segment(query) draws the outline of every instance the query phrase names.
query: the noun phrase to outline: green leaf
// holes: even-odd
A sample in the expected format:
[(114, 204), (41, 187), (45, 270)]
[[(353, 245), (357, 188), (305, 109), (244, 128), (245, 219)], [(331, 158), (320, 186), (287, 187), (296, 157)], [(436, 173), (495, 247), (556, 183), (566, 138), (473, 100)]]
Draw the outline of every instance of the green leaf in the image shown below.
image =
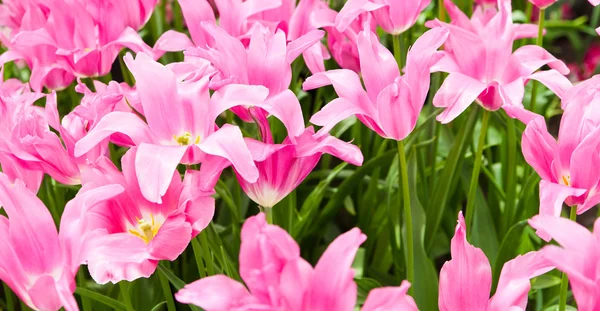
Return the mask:
[[(166, 276), (170, 283), (178, 290), (182, 289), (186, 284), (174, 274), (168, 268), (164, 267), (162, 263), (159, 263), (158, 268), (159, 272)], [(202, 309), (191, 304), (189, 304), (189, 306), (192, 310), (197, 311), (202, 311)]]
[(76, 287), (75, 293), (82, 297), (85, 297), (90, 299), (101, 303), (116, 310), (121, 310), (126, 311), (126, 305), (112, 298), (90, 290), (79, 287)]
[(457, 171), (460, 162), (464, 160), (464, 152), (469, 141), (469, 137), (473, 132), (479, 110), (479, 107), (474, 107), (471, 112), (466, 123), (461, 128), (458, 135), (455, 137), (453, 145), (447, 158), (439, 180), (431, 197), (426, 212), (426, 218), (427, 222), (425, 232), (425, 244), (427, 250), (431, 249), (435, 239), (437, 231), (439, 227), (446, 208), (448, 199), (454, 178), (459, 175)]
[(556, 276), (547, 274), (536, 277), (532, 281), (532, 290), (538, 290), (559, 286), (561, 282), (561, 277)]
[(161, 302), (152, 308), (151, 311), (158, 311), (164, 308), (163, 307), (167, 302), (165, 301), (163, 301)]
[(497, 257), (496, 256), (493, 272), (493, 291), (495, 291), (500, 274), (502, 268), (506, 262), (514, 258), (518, 255), (517, 252), (518, 246), (521, 242), (524, 230), (527, 226), (527, 221), (524, 220), (512, 226), (503, 240), (500, 246)]
[(360, 305), (364, 304), (365, 301), (368, 295), (372, 289), (377, 288), (382, 286), (377, 280), (369, 278), (357, 278), (359, 279), (355, 279), (355, 281), (357, 285), (358, 292), (357, 297), (357, 304)]
[[(412, 295), (421, 311), (437, 310), (438, 306), (437, 300), (438, 298), (438, 281), (436, 269), (432, 261), (428, 258), (424, 243), (424, 236), (426, 221), (426, 216), (417, 194), (417, 169), (418, 165), (415, 150), (410, 155), (407, 163), (408, 169), (409, 185), (411, 204), (411, 208), (413, 223), (414, 259), (414, 280), (412, 286)], [(407, 235), (404, 235), (405, 240)]]

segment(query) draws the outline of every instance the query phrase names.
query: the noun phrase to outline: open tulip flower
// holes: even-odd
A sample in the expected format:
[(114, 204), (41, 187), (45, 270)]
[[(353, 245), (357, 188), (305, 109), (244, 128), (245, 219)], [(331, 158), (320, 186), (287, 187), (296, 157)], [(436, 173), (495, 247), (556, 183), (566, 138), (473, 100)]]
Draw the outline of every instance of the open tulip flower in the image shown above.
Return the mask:
[[(532, 166), (542, 179), (540, 183), (540, 214), (560, 217), (562, 206), (565, 202), (570, 206), (577, 206), (577, 213), (582, 214), (600, 202), (600, 176), (595, 172), (596, 164), (600, 159), (598, 151), (600, 147), (600, 114), (597, 113), (600, 96), (597, 86), (600, 80), (600, 75), (595, 77), (572, 88), (566, 95), (563, 101), (564, 113), (561, 122), (557, 140), (550, 134), (543, 119), (537, 118), (529, 124), (523, 134), (522, 145), (523, 154), (527, 162)], [(538, 231), (542, 238), (550, 239), (543, 231)]]
[(505, 263), (502, 269), (496, 291), (493, 297), (489, 298), (492, 281), (492, 273), (490, 264), (482, 250), (469, 244), (466, 238), (466, 227), (461, 211), (458, 217), (458, 224), (451, 242), (451, 251), (452, 259), (444, 264), (440, 272), (439, 291), (439, 310), (444, 311), (459, 311), (463, 310), (484, 311), (522, 311), (526, 310), (527, 300), (527, 294), (531, 286), (529, 280), (551, 270), (555, 267), (539, 252), (531, 252), (517, 257)]
[[(522, 117), (524, 89), (525, 83), (531, 79), (539, 81), (555, 92), (560, 98), (571, 84), (564, 75), (569, 73), (568, 67), (541, 47), (534, 45), (526, 45), (513, 52), (513, 42), (517, 39), (537, 36), (537, 25), (513, 24), (511, 14), (511, 2), (506, 0), (498, 0), (498, 11), (493, 15), (494, 8), (478, 8), (470, 19), (450, 0), (445, 0), (444, 4), (453, 23), (449, 24), (436, 20), (425, 23), (431, 27), (442, 27), (449, 30), (450, 34), (445, 45), (446, 56), (432, 70), (450, 73), (433, 99), (433, 105), (446, 109), (436, 118), (443, 123), (451, 122), (475, 101), (482, 105), (485, 109), (493, 111), (503, 108), (513, 117), (518, 117), (526, 123), (531, 117)], [(534, 72), (545, 65), (550, 66), (554, 70)]]
[(448, 35), (448, 31), (444, 29), (432, 29), (419, 38), (408, 53), (405, 75), (401, 76), (396, 62), (392, 53), (379, 43), (375, 34), (367, 28), (359, 34), (358, 45), (363, 80), (366, 87), (366, 92), (362, 86), (358, 74), (347, 69), (333, 70), (313, 75), (306, 80), (303, 86), (306, 91), (332, 84), (339, 97), (326, 105), (323, 109), (311, 117), (311, 123), (322, 126), (321, 131), (327, 132), (339, 122), (353, 115), (357, 115), (359, 119), (368, 127), (383, 137), (398, 140), (404, 139), (414, 129), (419, 114), (424, 104), (428, 92), (430, 77), (430, 69), (442, 56), (442, 52), (436, 50), (444, 43)]
[(68, 256), (67, 249), (59, 237), (55, 224), (49, 211), (39, 199), (19, 180), (12, 184), (4, 173), (0, 173), (0, 205), (9, 217), (0, 216), (0, 280), (9, 286), (27, 306), (36, 310), (43, 310), (56, 311), (63, 307), (68, 311), (74, 311), (79, 310), (73, 294), (75, 287), (74, 274), (78, 271), (79, 264), (71, 265)]
[(125, 280), (131, 281), (140, 277), (149, 277), (155, 270), (159, 260), (174, 260), (185, 250), (191, 239), (207, 226), (214, 213), (214, 200), (209, 193), (202, 193), (189, 188), (195, 185), (193, 175), (186, 175), (186, 181), (182, 182), (178, 173), (173, 173), (167, 190), (160, 203), (149, 202), (142, 196), (135, 170), (135, 165), (137, 148), (131, 148), (122, 159), (122, 173), (107, 159), (93, 169), (86, 172), (84, 185), (77, 198), (68, 204), (61, 220), (61, 235), (70, 236), (69, 245), (73, 256), (71, 260), (76, 263), (87, 263), (91, 276), (100, 284)]
[(550, 237), (560, 245), (548, 245), (539, 251), (545, 259), (567, 275), (572, 289), (573, 295), (577, 303), (577, 310), (584, 311), (595, 311), (600, 309), (600, 268), (600, 220), (595, 221), (593, 233), (584, 227), (571, 220), (544, 215), (538, 215), (529, 220), (530, 225), (539, 231), (547, 232)]
[(106, 75), (110, 70), (120, 50), (126, 47), (136, 52), (141, 51), (152, 53), (152, 49), (147, 45), (130, 25), (139, 27), (148, 19), (156, 1), (133, 1), (129, 4), (115, 4), (111, 1), (98, 1), (90, 2), (78, 0), (58, 0), (46, 5), (30, 3), (29, 15), (24, 19), (17, 33), (12, 33), (9, 48), (13, 51), (2, 59), (2, 63), (17, 59), (24, 59), (32, 68), (35, 78), (32, 82), (32, 88), (39, 91), (43, 85), (53, 88), (64, 88), (70, 84), (73, 76), (82, 77), (94, 77)]
[[(300, 256), (300, 248), (283, 228), (266, 224), (265, 215), (261, 213), (247, 219), (242, 229), (242, 243), (240, 251), (240, 274), (248, 289), (242, 284), (223, 275), (217, 275), (204, 278), (187, 285), (176, 294), (176, 298), (179, 302), (197, 305), (208, 311), (259, 310), (282, 310), (296, 311), (319, 310), (352, 311), (356, 302), (357, 287), (353, 280), (354, 273), (351, 265), (358, 248), (367, 238), (359, 229), (355, 228), (341, 235), (332, 242), (323, 254), (314, 268)], [(413, 300), (405, 294), (410, 284), (405, 283), (399, 288), (380, 288), (367, 298), (363, 311), (389, 310), (417, 310)]]
[(134, 60), (130, 55), (126, 56), (126, 62), (136, 78), (138, 91), (146, 123), (136, 113), (115, 111), (105, 115), (85, 137), (77, 142), (75, 149), (75, 156), (83, 154), (115, 133), (125, 134), (138, 149), (135, 163), (142, 194), (150, 201), (160, 203), (171, 181), (171, 176), (179, 163), (190, 164), (200, 163), (209, 155), (226, 159), (247, 179), (256, 180), (258, 173), (251, 159), (251, 155), (243, 140), (241, 132), (237, 127), (228, 124), (216, 130), (215, 121), (219, 114), (234, 106), (243, 105), (254, 105), (261, 107), (268, 94), (267, 88), (234, 85), (220, 89), (211, 102), (208, 87), (208, 77), (189, 70), (188, 66), (172, 66), (166, 67), (154, 61), (148, 56), (142, 53)]

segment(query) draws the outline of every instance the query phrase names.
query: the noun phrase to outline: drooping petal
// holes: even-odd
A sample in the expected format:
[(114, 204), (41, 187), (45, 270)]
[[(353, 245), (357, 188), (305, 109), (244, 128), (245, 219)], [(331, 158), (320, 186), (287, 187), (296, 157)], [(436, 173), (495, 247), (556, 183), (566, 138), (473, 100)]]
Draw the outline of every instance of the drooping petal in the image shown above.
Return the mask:
[(137, 148), (135, 159), (135, 170), (141, 192), (148, 201), (156, 203), (162, 203), (161, 197), (167, 192), (177, 166), (188, 149), (188, 146), (163, 146), (159, 145), (142, 143)]
[[(561, 213), (563, 204), (566, 199), (571, 196), (578, 196), (584, 194), (587, 190), (574, 188), (560, 184), (554, 183), (544, 180), (540, 181), (540, 215), (556, 217), (559, 218)], [(545, 232), (542, 227), (535, 232), (544, 240), (549, 241), (550, 237), (546, 231)]]
[(478, 310), (485, 310), (488, 303), (490, 293), (492, 277), (490, 264), (482, 250), (473, 246), (466, 241), (466, 226), (461, 212), (460, 211), (455, 234), (451, 242), (451, 251), (452, 259), (444, 264), (440, 272), (439, 291), (439, 307), (441, 311)]
[(453, 120), (470, 106), (487, 87), (485, 84), (461, 73), (451, 73), (444, 81), (441, 87), (436, 94), (433, 100), (434, 106), (439, 107), (446, 108), (441, 114), (437, 116), (437, 120), (444, 124), (451, 122)]
[(234, 167), (239, 174), (245, 179), (251, 182), (255, 182), (258, 177), (258, 171), (252, 160), (252, 157), (243, 139), (242, 133), (238, 127), (232, 126), (227, 124), (206, 138), (199, 144), (199, 148), (204, 152), (208, 154), (221, 157), (227, 159)]
[(174, 295), (178, 302), (183, 303), (196, 305), (208, 311), (232, 310), (237, 307), (243, 306), (245, 302), (252, 302), (253, 298), (245, 287), (240, 283), (224, 275), (213, 275), (186, 285)]

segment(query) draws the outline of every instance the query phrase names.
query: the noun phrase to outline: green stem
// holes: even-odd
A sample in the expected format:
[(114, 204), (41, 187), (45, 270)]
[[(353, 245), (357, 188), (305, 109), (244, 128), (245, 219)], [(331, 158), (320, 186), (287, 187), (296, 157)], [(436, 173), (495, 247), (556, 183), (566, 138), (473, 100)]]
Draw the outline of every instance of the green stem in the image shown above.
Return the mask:
[(438, 8), (438, 19), (441, 21), (445, 21), (445, 13), (444, 0), (438, 0), (438, 4), (437, 2)]
[(414, 253), (413, 228), (411, 206), (408, 178), (408, 170), (403, 141), (397, 141), (398, 152), (400, 168), (399, 181), (402, 186), (402, 195), (404, 202), (404, 217), (406, 228), (407, 265), (407, 280), (412, 284), (414, 280)]
[(200, 245), (201, 243), (203, 257), (206, 265), (207, 273), (209, 276), (215, 274), (213, 263), (213, 260), (210, 255), (209, 249), (209, 245), (206, 232), (202, 232), (199, 234), (200, 240)]
[(273, 219), (273, 214), (272, 207), (265, 207), (267, 208), (263, 208), (263, 210), (266, 216), (267, 223), (270, 224), (274, 224)]
[[(77, 279), (78, 287), (85, 288), (85, 278), (84, 274), (83, 269), (79, 269), (78, 273), (77, 274)], [(83, 311), (90, 311), (92, 310), (92, 306), (90, 300), (86, 297), (81, 296)]]
[(477, 151), (474, 160), (474, 165), (472, 173), (468, 196), (467, 200), (466, 215), (466, 227), (471, 230), (472, 226), (472, 222), (474, 214), (475, 201), (478, 182), (480, 172), (481, 168), (486, 135), (490, 116), (490, 112), (485, 109), (483, 113), (481, 129), (478, 142)]
[(129, 287), (130, 283), (127, 281), (120, 281), (119, 284), (121, 295), (123, 299), (126, 306), (126, 310), (129, 311), (134, 311), (134, 310), (129, 293)]
[[(543, 34), (545, 18), (545, 9), (540, 9), (539, 14), (538, 30), (538, 34), (536, 42), (536, 45), (541, 46), (543, 46)], [(536, 101), (537, 93), (538, 82), (534, 82), (532, 89), (530, 107), (530, 111), (535, 112)]]
[(5, 297), (6, 305), (6, 306), (8, 310), (14, 310), (15, 308), (14, 301), (13, 297), (14, 298), (11, 290), (6, 283), (2, 283)]
[(401, 41), (401, 35), (393, 35), (392, 38), (393, 47), (394, 55), (395, 59), (398, 64), (398, 65), (401, 71), (403, 66), (402, 62)]
[[(562, 274), (560, 290), (559, 303), (559, 311), (564, 311), (566, 310), (568, 291), (569, 284), (567, 276), (565, 273)], [(576, 221), (577, 211), (577, 206), (572, 206), (570, 212), (570, 220), (575, 221)]]
[(166, 277), (163, 273), (158, 273), (160, 282), (167, 305), (167, 310), (170, 311), (176, 311), (175, 302), (174, 304), (173, 296), (168, 279)]

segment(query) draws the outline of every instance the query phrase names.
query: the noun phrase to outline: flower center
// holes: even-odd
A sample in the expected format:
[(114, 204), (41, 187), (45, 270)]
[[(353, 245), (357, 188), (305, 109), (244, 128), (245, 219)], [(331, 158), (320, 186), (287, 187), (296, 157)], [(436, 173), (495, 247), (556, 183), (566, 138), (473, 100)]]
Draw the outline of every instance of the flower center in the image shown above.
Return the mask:
[[(178, 144), (182, 146), (190, 145), (190, 144), (192, 141), (192, 135), (190, 132), (186, 132), (182, 135), (178, 135), (180, 136), (174, 135), (173, 137)], [(200, 141), (200, 136), (197, 136), (194, 142), (196, 144), (198, 144)]]
[(154, 238), (160, 229), (160, 225), (157, 225), (154, 218), (152, 214), (150, 214), (150, 222), (145, 219), (137, 219), (138, 226), (134, 229), (127, 230), (132, 234), (140, 238), (147, 244)]
[(570, 176), (564, 176), (563, 174), (562, 179), (562, 181), (565, 186), (570, 186)]

